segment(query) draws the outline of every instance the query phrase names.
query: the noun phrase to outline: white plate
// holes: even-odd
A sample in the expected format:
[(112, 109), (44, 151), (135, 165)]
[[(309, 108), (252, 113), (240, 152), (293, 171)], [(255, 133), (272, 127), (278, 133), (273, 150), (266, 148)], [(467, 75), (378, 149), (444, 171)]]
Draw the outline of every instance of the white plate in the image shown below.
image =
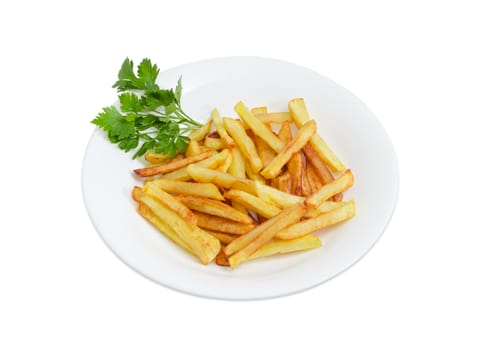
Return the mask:
[(143, 166), (142, 160), (134, 160), (107, 140), (103, 132), (96, 130), (91, 137), (84, 158), (82, 180), (84, 199), (90, 217), (97, 231), (113, 252), (130, 267), (152, 280), (170, 288), (195, 295), (214, 298), (242, 300), (277, 297), (305, 290), (328, 280), (351, 266), (367, 253), (384, 231), (394, 211), (398, 190), (398, 168), (395, 153), (389, 138), (381, 125), (369, 109), (352, 94), (337, 84), (313, 71), (284, 61), (253, 57), (226, 57), (192, 63), (159, 73), (160, 87), (174, 87), (179, 75), (183, 76), (184, 91), (182, 100), (185, 111), (199, 121), (206, 121), (212, 108), (217, 107), (223, 115), (234, 116), (233, 105), (241, 99), (250, 107), (266, 104), (271, 111), (285, 111), (289, 100), (295, 97), (304, 97), (311, 116), (317, 120), (318, 131), (355, 175), (355, 186), (347, 192), (345, 198), (356, 199), (357, 215), (352, 220), (319, 233), (324, 247), (311, 251), (261, 259), (245, 263), (233, 270), (212, 264), (205, 266), (160, 234), (135, 211), (135, 205), (130, 196), (132, 186), (142, 184), (132, 173), (132, 169)]

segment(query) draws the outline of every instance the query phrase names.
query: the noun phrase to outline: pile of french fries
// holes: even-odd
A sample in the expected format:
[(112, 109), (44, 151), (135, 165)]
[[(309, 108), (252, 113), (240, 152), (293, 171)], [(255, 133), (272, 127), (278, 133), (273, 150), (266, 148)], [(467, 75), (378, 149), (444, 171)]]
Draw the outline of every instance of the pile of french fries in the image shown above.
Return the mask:
[(171, 240), (206, 264), (215, 260), (218, 265), (235, 267), (246, 261), (278, 254), (308, 250), (322, 246), (317, 231), (352, 218), (355, 214), (355, 204), (353, 200), (343, 201), (343, 194), (354, 182), (351, 170), (347, 169), (318, 134), (315, 120), (311, 119), (302, 98), (296, 98), (288, 102), (288, 112), (269, 113), (266, 107), (247, 108), (243, 102), (239, 102), (233, 107), (240, 118), (220, 117), (218, 110), (214, 109), (208, 122), (190, 134), (190, 142), (185, 152), (172, 157), (148, 152), (145, 157), (150, 165), (133, 171), (145, 180), (143, 188), (136, 186), (132, 192), (132, 197), (138, 204), (138, 212)]

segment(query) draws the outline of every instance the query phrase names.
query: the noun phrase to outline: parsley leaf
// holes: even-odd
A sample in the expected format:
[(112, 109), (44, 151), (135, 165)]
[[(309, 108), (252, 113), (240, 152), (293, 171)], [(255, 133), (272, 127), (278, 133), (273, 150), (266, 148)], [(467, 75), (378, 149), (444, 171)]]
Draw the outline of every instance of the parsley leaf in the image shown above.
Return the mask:
[[(173, 156), (179, 152), (184, 152), (189, 143), (189, 139), (186, 133), (201, 126), (200, 124), (186, 114), (181, 107), (180, 103), (182, 91), (182, 77), (179, 78), (175, 89), (161, 89), (156, 82), (160, 71), (157, 65), (152, 63), (148, 58), (143, 59), (138, 66), (136, 75), (133, 61), (127, 57), (122, 64), (118, 74), (118, 79), (112, 87), (123, 93), (118, 95), (120, 109), (114, 106), (105, 107), (91, 122), (106, 132), (110, 141), (126, 152), (137, 149), (133, 156), (135, 158), (142, 156), (149, 150)], [(140, 141), (144, 141), (139, 148)]]

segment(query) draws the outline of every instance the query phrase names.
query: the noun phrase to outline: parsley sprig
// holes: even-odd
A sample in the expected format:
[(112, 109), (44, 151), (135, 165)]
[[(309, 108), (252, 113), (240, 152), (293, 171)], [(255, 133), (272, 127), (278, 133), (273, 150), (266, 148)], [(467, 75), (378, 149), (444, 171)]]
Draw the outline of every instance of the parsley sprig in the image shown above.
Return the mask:
[(126, 57), (118, 74), (118, 80), (113, 86), (120, 94), (118, 95), (120, 110), (115, 106), (105, 107), (91, 122), (106, 132), (110, 141), (126, 152), (138, 148), (132, 158), (136, 158), (145, 154), (148, 150), (152, 150), (156, 153), (174, 155), (178, 152), (184, 152), (188, 144), (189, 139), (186, 133), (202, 126), (186, 114), (181, 107), (182, 83), (181, 77), (179, 78), (175, 89), (160, 89), (156, 82), (160, 70), (156, 64), (152, 64), (150, 59), (144, 58), (137, 68), (137, 73), (135, 74), (133, 61)]

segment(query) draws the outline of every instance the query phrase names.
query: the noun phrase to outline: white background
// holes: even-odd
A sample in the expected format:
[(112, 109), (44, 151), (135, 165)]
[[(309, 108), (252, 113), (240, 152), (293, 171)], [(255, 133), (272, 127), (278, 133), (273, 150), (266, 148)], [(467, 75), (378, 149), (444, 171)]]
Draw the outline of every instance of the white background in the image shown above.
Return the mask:
[[(0, 349), (254, 349), (258, 348), (333, 349), (479, 349), (480, 295), (479, 157), (478, 122), (480, 115), (480, 14), (473, 1), (258, 1), (83, 1), (3, 1), (0, 6), (1, 183), (0, 256)], [(87, 216), (81, 194), (80, 177), (83, 154), (93, 128), (89, 121), (116, 97), (111, 87), (121, 62), (127, 56), (137, 61), (148, 56), (164, 69), (200, 59), (231, 55), (257, 55), (287, 60), (315, 70), (349, 89), (371, 108), (388, 132), (396, 148), (400, 167), (400, 195), (396, 212), (384, 236), (367, 256), (344, 274), (314, 289), (290, 297), (254, 302), (229, 302), (203, 299), (172, 291), (143, 278), (120, 262), (99, 238)]]

